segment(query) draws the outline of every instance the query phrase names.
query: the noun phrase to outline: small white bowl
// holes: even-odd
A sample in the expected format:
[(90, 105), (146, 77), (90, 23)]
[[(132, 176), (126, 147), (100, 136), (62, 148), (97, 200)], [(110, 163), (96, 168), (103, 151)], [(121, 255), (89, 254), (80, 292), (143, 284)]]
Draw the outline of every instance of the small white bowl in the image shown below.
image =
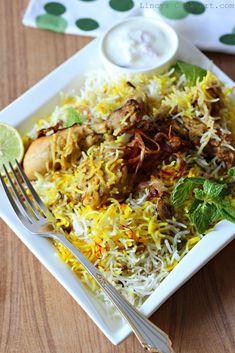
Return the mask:
[[(140, 16), (136, 17), (132, 17), (124, 20), (109, 29), (102, 37), (100, 44), (100, 54), (104, 67), (109, 71), (113, 73), (133, 74), (140, 73), (144, 73), (161, 72), (169, 67), (174, 61), (178, 48), (179, 44), (179, 40), (177, 35), (174, 29), (164, 22), (151, 17), (145, 17)], [(147, 25), (154, 25), (161, 35), (163, 34), (168, 44), (167, 52), (164, 56), (164, 58), (160, 58), (160, 60), (153, 60), (153, 64), (140, 67), (131, 67), (131, 64), (127, 65), (121, 65), (117, 64), (108, 52), (107, 47), (110, 40), (112, 42), (111, 45), (115, 45), (114, 38), (121, 33), (123, 28), (128, 27), (125, 25), (130, 24), (133, 26), (134, 21), (137, 25), (136, 27), (141, 31), (142, 27)], [(128, 29), (131, 31), (126, 33), (132, 33), (131, 28)]]

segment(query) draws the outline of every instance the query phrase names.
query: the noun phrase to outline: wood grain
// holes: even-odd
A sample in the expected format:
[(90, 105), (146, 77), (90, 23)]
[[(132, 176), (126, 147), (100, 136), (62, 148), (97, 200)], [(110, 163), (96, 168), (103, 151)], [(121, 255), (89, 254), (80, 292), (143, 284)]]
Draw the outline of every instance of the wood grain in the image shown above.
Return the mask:
[[(78, 352), (93, 353), (139, 353), (143, 351), (136, 340), (132, 335), (118, 347), (113, 346), (103, 335), (74, 300), (70, 296), (35, 258), (4, 223), (0, 220), (0, 353), (73, 353)], [(229, 245), (163, 305), (152, 317), (152, 321), (168, 332), (173, 340), (176, 353), (235, 353), (235, 263), (234, 259), (235, 251), (235, 242)], [(91, 40), (87, 37), (67, 36), (23, 27), (21, 20), (22, 14), (27, 4), (26, 0), (11, 1), (7, 0), (0, 0), (0, 85), (1, 89), (0, 104), (1, 109)], [(215, 62), (235, 80), (235, 60), (234, 56), (207, 53)]]

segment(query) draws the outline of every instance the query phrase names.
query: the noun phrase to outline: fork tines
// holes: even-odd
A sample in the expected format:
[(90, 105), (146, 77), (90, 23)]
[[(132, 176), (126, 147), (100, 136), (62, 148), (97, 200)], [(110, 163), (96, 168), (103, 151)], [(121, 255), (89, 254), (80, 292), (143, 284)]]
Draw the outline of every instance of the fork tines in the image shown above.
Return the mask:
[(0, 173), (0, 178), (1, 182), (6, 194), (9, 201), (16, 214), (24, 225), (28, 228), (32, 228), (32, 225), (36, 222), (45, 221), (48, 211), (46, 207), (36, 192), (20, 164), (16, 160), (16, 171), (9, 161), (9, 167), (8, 171), (4, 164), (3, 167), (6, 177), (11, 187), (12, 188), (8, 187), (4, 179)]

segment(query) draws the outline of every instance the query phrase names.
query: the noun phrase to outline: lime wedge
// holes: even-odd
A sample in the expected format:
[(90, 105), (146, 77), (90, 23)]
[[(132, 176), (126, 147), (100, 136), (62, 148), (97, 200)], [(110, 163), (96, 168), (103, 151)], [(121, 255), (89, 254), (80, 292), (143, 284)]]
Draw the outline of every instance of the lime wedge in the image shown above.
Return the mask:
[(9, 125), (4, 123), (0, 122), (0, 173), (4, 175), (3, 164), (6, 164), (8, 170), (8, 165), (10, 161), (14, 167), (16, 164), (15, 160), (21, 161), (23, 157), (24, 153), (24, 146), (21, 137), (16, 129)]

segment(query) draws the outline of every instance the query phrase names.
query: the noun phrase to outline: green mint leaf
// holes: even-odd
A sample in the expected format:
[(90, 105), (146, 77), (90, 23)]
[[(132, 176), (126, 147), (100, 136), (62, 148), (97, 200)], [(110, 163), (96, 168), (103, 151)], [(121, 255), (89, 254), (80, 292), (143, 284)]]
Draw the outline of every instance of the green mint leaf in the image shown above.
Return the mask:
[(197, 81), (198, 77), (200, 82), (201, 81), (207, 73), (207, 70), (204, 69), (198, 66), (188, 63), (185, 62), (181, 60), (177, 60), (175, 66), (177, 71), (179, 71), (183, 74), (184, 74), (188, 82), (192, 84), (190, 85), (195, 85)]
[(77, 112), (75, 108), (71, 107), (70, 107), (68, 108), (67, 109), (67, 119), (65, 123), (65, 127), (67, 128), (73, 126), (75, 124), (80, 124), (80, 125), (84, 123), (82, 116)]
[(195, 186), (199, 184), (203, 184), (205, 182), (205, 178), (189, 178), (185, 177), (187, 178), (180, 178), (176, 184), (175, 185), (173, 190), (171, 194), (171, 205), (176, 207), (180, 207), (182, 206), (192, 190), (193, 190)]
[(196, 199), (202, 201), (204, 201), (206, 198), (205, 192), (201, 189), (196, 188), (195, 190), (194, 188), (194, 194)]
[(229, 184), (214, 181), (203, 178), (189, 178), (185, 177), (180, 179), (175, 185), (171, 195), (171, 204), (176, 207), (181, 207), (189, 196), (194, 197), (188, 212), (188, 216), (192, 224), (194, 224), (199, 233), (203, 233), (214, 223), (223, 218), (235, 223), (235, 210), (227, 196), (230, 192)]
[(227, 172), (228, 176), (232, 177), (235, 176), (235, 167), (233, 167), (227, 170), (229, 171)]
[(232, 208), (227, 209), (229, 208), (225, 209), (221, 209), (221, 212), (223, 216), (225, 219), (230, 221), (234, 223), (235, 223), (235, 209), (231, 207)]
[(216, 205), (203, 202), (198, 201), (200, 200), (195, 200), (191, 207), (189, 211), (189, 217), (190, 221), (194, 224), (196, 228), (199, 233), (204, 233), (213, 222), (217, 220), (221, 217), (221, 212), (216, 206)]
[(202, 202), (200, 200), (194, 199), (193, 203), (192, 203), (188, 213), (189, 215), (189, 216), (194, 213), (194, 212), (197, 208), (198, 206), (202, 204)]
[(215, 182), (210, 180), (206, 180), (203, 185), (203, 189), (205, 196), (206, 194), (206, 199), (210, 199), (218, 202), (220, 197), (222, 198), (227, 190), (227, 185), (222, 183)]
[(223, 200), (218, 207), (219, 207), (223, 217), (228, 220), (235, 223), (235, 208), (233, 208), (231, 204), (229, 199), (228, 198), (224, 200)]

